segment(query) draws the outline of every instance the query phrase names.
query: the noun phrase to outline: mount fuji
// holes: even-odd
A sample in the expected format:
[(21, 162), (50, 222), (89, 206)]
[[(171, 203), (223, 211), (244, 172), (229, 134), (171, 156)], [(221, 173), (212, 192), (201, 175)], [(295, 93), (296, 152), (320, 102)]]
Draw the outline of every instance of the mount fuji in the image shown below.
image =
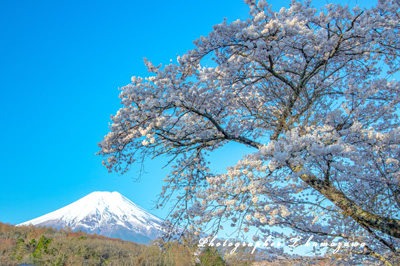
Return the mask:
[(139, 243), (147, 243), (162, 235), (162, 226), (163, 220), (151, 214), (145, 210), (117, 192), (94, 192), (62, 208), (32, 220), (20, 224), (17, 226), (24, 225), (45, 226), (57, 228), (63, 228), (70, 227), (73, 231), (80, 230), (90, 233), (96, 233), (107, 237), (118, 238)]

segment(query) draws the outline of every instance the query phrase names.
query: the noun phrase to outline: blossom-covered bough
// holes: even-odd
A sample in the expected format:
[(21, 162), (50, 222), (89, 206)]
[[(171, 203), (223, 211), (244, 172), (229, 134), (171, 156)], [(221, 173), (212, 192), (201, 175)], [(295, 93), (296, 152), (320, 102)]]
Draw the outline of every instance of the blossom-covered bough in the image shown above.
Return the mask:
[[(171, 223), (201, 233), (208, 228), (215, 233), (227, 221), (240, 232), (247, 232), (251, 226), (258, 228), (258, 237), (265, 235), (288, 237), (273, 228), (291, 228), (296, 236), (314, 236), (314, 241), (366, 242), (365, 249), (342, 249), (334, 256), (354, 260), (375, 260), (389, 265), (399, 260), (400, 230), (400, 125), (399, 121), (400, 83), (396, 79), (400, 65), (400, 25), (399, 0), (379, 1), (375, 7), (367, 9), (329, 4), (319, 11), (307, 3), (293, 1), (290, 8), (276, 12), (264, 1), (246, 0), (251, 10), (249, 19), (215, 25), (213, 31), (195, 42), (197, 48), (178, 58), (177, 63), (161, 67), (144, 60), (152, 76), (146, 78), (132, 77), (132, 83), (122, 88), (120, 97), (124, 106), (113, 116), (110, 131), (99, 145), (101, 149), (99, 154), (107, 157), (103, 164), (111, 171), (125, 173), (136, 160), (146, 157), (169, 156), (172, 170), (160, 195), (159, 207), (173, 197), (175, 205), (170, 217)], [(222, 174), (211, 173), (207, 155), (230, 142), (237, 142), (254, 150)]]

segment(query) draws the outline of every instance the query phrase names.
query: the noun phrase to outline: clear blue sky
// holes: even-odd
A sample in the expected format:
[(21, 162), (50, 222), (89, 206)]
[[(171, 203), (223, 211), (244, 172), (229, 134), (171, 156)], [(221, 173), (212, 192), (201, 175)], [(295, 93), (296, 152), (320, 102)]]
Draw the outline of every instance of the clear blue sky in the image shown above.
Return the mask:
[[(0, 146), (0, 221), (15, 224), (35, 218), (64, 206), (94, 191), (118, 191), (149, 211), (154, 206), (153, 201), (161, 189), (163, 177), (168, 173), (168, 169), (161, 169), (165, 160), (148, 161), (146, 165), (147, 173), (140, 182), (134, 182), (135, 169), (126, 175), (109, 174), (101, 164), (102, 158), (94, 155), (98, 150), (97, 144), (108, 131), (109, 117), (119, 109), (118, 88), (130, 83), (131, 75), (146, 76), (146, 69), (141, 58), (146, 57), (155, 63), (166, 63), (194, 47), (192, 41), (212, 30), (212, 26), (227, 17), (229, 21), (247, 17), (248, 9), (242, 0), (162, 1), (158, 0), (148, 1), (75, 1), (27, 1), (1, 0), (0, 5), (0, 85), (0, 111), (1, 115)], [(240, 159), (244, 149), (233, 144), (229, 153), (222, 149), (215, 157), (215, 169), (220, 170)], [(269, 1), (277, 11), (283, 5), (288, 6), (289, 0), (281, 1)], [(153, 210), (154, 214), (164, 218), (166, 211)], [(356, 0), (335, 2), (355, 4)], [(327, 1), (320, 0), (315, 2), (317, 6)]]

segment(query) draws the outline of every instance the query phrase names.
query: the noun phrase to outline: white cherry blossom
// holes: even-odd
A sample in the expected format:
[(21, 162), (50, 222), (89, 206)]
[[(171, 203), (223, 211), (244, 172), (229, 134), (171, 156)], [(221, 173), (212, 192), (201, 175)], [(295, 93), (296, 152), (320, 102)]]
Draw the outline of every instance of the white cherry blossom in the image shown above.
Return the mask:
[[(161, 193), (159, 205), (165, 206), (167, 201), (178, 194), (170, 219), (173, 224), (186, 228), (195, 222), (197, 233), (207, 229), (216, 234), (224, 221), (232, 221), (238, 232), (248, 232), (250, 227), (257, 227), (260, 236), (288, 237), (275, 228), (283, 228), (307, 239), (312, 234), (317, 242), (336, 240), (366, 242), (364, 250), (342, 249), (334, 255), (360, 264), (369, 261), (394, 265), (399, 264), (400, 232), (400, 122), (399, 118), (400, 84), (397, 79), (400, 66), (400, 23), (399, 2), (395, 0), (380, 0), (376, 6), (369, 9), (328, 4), (319, 11), (308, 2), (292, 1), (290, 8), (283, 8), (277, 13), (265, 1), (245, 0), (250, 9), (250, 18), (229, 23), (225, 20), (206, 36), (195, 41), (196, 48), (177, 58), (177, 63), (158, 67), (145, 59), (150, 77), (132, 77), (132, 83), (122, 88), (120, 95), (123, 106), (112, 119), (110, 131), (99, 144), (101, 155), (108, 158), (102, 162), (109, 170), (124, 173), (136, 162), (146, 157), (168, 156), (172, 167)], [(231, 141), (252, 148), (251, 152), (221, 175), (210, 170), (208, 154), (224, 146)], [(330, 248), (326, 256), (332, 255), (335, 248)]]

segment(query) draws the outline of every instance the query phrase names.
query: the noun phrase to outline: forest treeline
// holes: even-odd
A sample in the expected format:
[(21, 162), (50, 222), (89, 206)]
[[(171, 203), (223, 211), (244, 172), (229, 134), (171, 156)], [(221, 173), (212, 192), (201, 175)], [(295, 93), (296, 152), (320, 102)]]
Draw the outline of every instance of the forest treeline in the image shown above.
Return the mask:
[(117, 266), (132, 265), (155, 266), (153, 265), (174, 266), (202, 265), (219, 266), (250, 265), (253, 259), (248, 253), (238, 250), (235, 256), (230, 258), (229, 261), (224, 260), (215, 249), (208, 248), (202, 251), (202, 253), (196, 257), (194, 254), (197, 249), (195, 245), (173, 242), (164, 243), (163, 250), (157, 245), (144, 245), (118, 239), (114, 239), (94, 234), (93, 235), (82, 232), (73, 232), (68, 229), (57, 229), (46, 227), (22, 226), (16, 226), (0, 222), (0, 266), (14, 266), (24, 264), (31, 264), (39, 266), (44, 265), (113, 265)]
[(251, 249), (240, 247), (231, 255), (231, 249), (222, 247), (216, 248), (209, 247), (203, 248), (200, 253), (197, 245), (199, 241), (187, 236), (183, 240), (164, 242), (160, 249), (161, 243), (148, 245), (135, 243), (114, 238), (110, 238), (99, 235), (82, 232), (74, 232), (69, 229), (58, 229), (47, 227), (23, 226), (16, 226), (0, 222), (0, 266), (16, 266), (24, 264), (39, 266), (98, 266), (102, 265), (113, 266), (251, 266), (290, 265), (317, 265), (321, 266), (332, 265), (337, 265), (327, 258), (309, 257), (298, 257), (284, 258), (280, 256), (272, 256), (261, 249), (251, 254)]

